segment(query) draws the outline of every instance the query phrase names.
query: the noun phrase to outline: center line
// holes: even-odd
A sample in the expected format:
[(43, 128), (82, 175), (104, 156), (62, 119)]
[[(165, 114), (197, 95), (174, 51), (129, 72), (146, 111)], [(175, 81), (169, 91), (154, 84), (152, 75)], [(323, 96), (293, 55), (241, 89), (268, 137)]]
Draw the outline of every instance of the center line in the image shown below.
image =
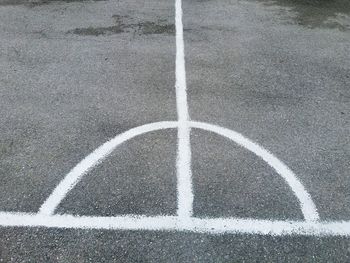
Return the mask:
[(176, 98), (178, 118), (178, 137), (177, 168), (178, 212), (177, 212), (178, 216), (185, 219), (192, 216), (193, 197), (191, 171), (191, 154), (189, 116), (188, 110), (185, 66), (184, 43), (183, 34), (182, 11), (182, 0), (175, 0), (175, 9), (176, 39), (176, 82), (175, 86), (176, 90)]

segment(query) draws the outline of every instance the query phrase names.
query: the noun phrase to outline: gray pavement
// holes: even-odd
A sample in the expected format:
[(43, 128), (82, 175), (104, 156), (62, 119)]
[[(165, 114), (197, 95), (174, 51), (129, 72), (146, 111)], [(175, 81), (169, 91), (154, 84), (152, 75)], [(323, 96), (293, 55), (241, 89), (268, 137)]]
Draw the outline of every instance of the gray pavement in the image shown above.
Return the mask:
[[(106, 1), (18, 1), (0, 0), (0, 211), (36, 212), (55, 187), (76, 164), (104, 142), (129, 129), (147, 123), (177, 119), (175, 93), (175, 1), (110, 0)], [(330, 1), (314, 0), (307, 1), (295, 0), (257, 1), (253, 0), (217, 1), (183, 0), (186, 68), (190, 115), (192, 119), (219, 125), (238, 132), (263, 146), (288, 165), (300, 179), (314, 201), (322, 220), (350, 220), (350, 87), (350, 2), (343, 0)], [(279, 237), (237, 234), (215, 235), (180, 232), (125, 231), (0, 227), (0, 262), (299, 262), (350, 262), (350, 237), (283, 236)], [(58, 214), (109, 216), (124, 214), (155, 215), (176, 215), (176, 130), (165, 130), (140, 136), (120, 146), (102, 163), (90, 172), (68, 195), (56, 210)], [(223, 138), (209, 132), (193, 129), (191, 134), (194, 205), (194, 215), (200, 217), (247, 217), (260, 219), (303, 220), (298, 201), (284, 181), (265, 163), (250, 152)]]

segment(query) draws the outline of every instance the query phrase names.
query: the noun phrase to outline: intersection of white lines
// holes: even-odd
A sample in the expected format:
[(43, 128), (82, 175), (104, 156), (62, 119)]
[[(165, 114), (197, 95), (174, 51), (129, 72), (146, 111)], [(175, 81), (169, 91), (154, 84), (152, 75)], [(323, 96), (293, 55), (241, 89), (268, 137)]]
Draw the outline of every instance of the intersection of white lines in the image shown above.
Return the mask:
[[(281, 161), (262, 147), (234, 131), (211, 124), (191, 120), (188, 112), (185, 61), (182, 16), (182, 0), (175, 0), (176, 40), (176, 97), (178, 117), (178, 121), (166, 121), (147, 124), (129, 130), (108, 141), (91, 153), (73, 168), (58, 185), (40, 208), (39, 213), (0, 212), (0, 226), (72, 228), (127, 230), (172, 231), (184, 231), (213, 234), (236, 233), (241, 233), (267, 235), (275, 235), (350, 236), (350, 221), (321, 221), (314, 203), (303, 185), (291, 170)], [(65, 197), (86, 174), (94, 167), (100, 163), (119, 145), (135, 137), (146, 133), (164, 129), (177, 129), (178, 135), (177, 161), (176, 165), (177, 173), (177, 203), (178, 207), (176, 216), (156, 216), (124, 215), (111, 217), (60, 215), (54, 214), (55, 210)], [(297, 198), (305, 221), (287, 221), (232, 218), (197, 218), (192, 215), (194, 195), (192, 189), (191, 154), (190, 135), (191, 129), (199, 129), (218, 134), (234, 142), (248, 150), (263, 160), (276, 171), (278, 175), (282, 177)]]

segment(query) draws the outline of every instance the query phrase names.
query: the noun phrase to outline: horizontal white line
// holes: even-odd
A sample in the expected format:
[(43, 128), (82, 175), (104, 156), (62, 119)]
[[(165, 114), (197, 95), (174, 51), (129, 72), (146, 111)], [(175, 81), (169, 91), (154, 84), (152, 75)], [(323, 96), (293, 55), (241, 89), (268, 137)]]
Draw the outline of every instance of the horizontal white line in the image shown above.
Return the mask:
[(182, 221), (180, 217), (174, 216), (155, 216), (151, 217), (135, 215), (120, 216), (112, 217), (60, 215), (47, 215), (23, 213), (5, 212), (0, 212), (0, 227), (36, 227), (59, 228), (86, 229), (128, 230), (168, 231), (178, 231), (213, 234), (223, 234), (227, 233), (236, 234), (242, 233), (247, 234), (272, 235), (276, 236), (291, 235), (324, 236), (350, 236), (350, 221), (321, 221), (317, 222), (295, 221), (278, 221), (230, 218), (197, 218), (193, 217)]

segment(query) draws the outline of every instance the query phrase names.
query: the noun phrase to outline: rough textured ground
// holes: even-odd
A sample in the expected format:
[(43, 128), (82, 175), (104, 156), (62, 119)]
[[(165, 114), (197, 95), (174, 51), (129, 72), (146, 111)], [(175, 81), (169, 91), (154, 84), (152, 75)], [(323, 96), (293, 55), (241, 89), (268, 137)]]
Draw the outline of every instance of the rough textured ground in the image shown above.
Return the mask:
[[(0, 211), (36, 212), (57, 184), (78, 162), (103, 143), (116, 135), (133, 127), (155, 121), (176, 120), (175, 84), (175, 49), (174, 2), (169, 0), (50, 1), (0, 0)], [(186, 67), (190, 112), (192, 119), (220, 125), (241, 133), (268, 149), (289, 166), (301, 180), (316, 204), (322, 220), (350, 220), (350, 51), (350, 3), (346, 0), (278, 0), (272, 1), (256, 0), (183, 0)], [(77, 230), (26, 228), (0, 228), (0, 262), (194, 262), (350, 262), (350, 239), (339, 237), (274, 237), (251, 235), (216, 235), (162, 232)], [(158, 214), (174, 215), (176, 211), (176, 131), (163, 131), (141, 136), (121, 146), (104, 162), (89, 173), (61, 204), (57, 212), (83, 215)], [(195, 196), (194, 211), (195, 216), (232, 216), (271, 219), (303, 219), (297, 200), (286, 184), (266, 164), (249, 152), (222, 138), (203, 131), (193, 130), (191, 134), (193, 179)]]

